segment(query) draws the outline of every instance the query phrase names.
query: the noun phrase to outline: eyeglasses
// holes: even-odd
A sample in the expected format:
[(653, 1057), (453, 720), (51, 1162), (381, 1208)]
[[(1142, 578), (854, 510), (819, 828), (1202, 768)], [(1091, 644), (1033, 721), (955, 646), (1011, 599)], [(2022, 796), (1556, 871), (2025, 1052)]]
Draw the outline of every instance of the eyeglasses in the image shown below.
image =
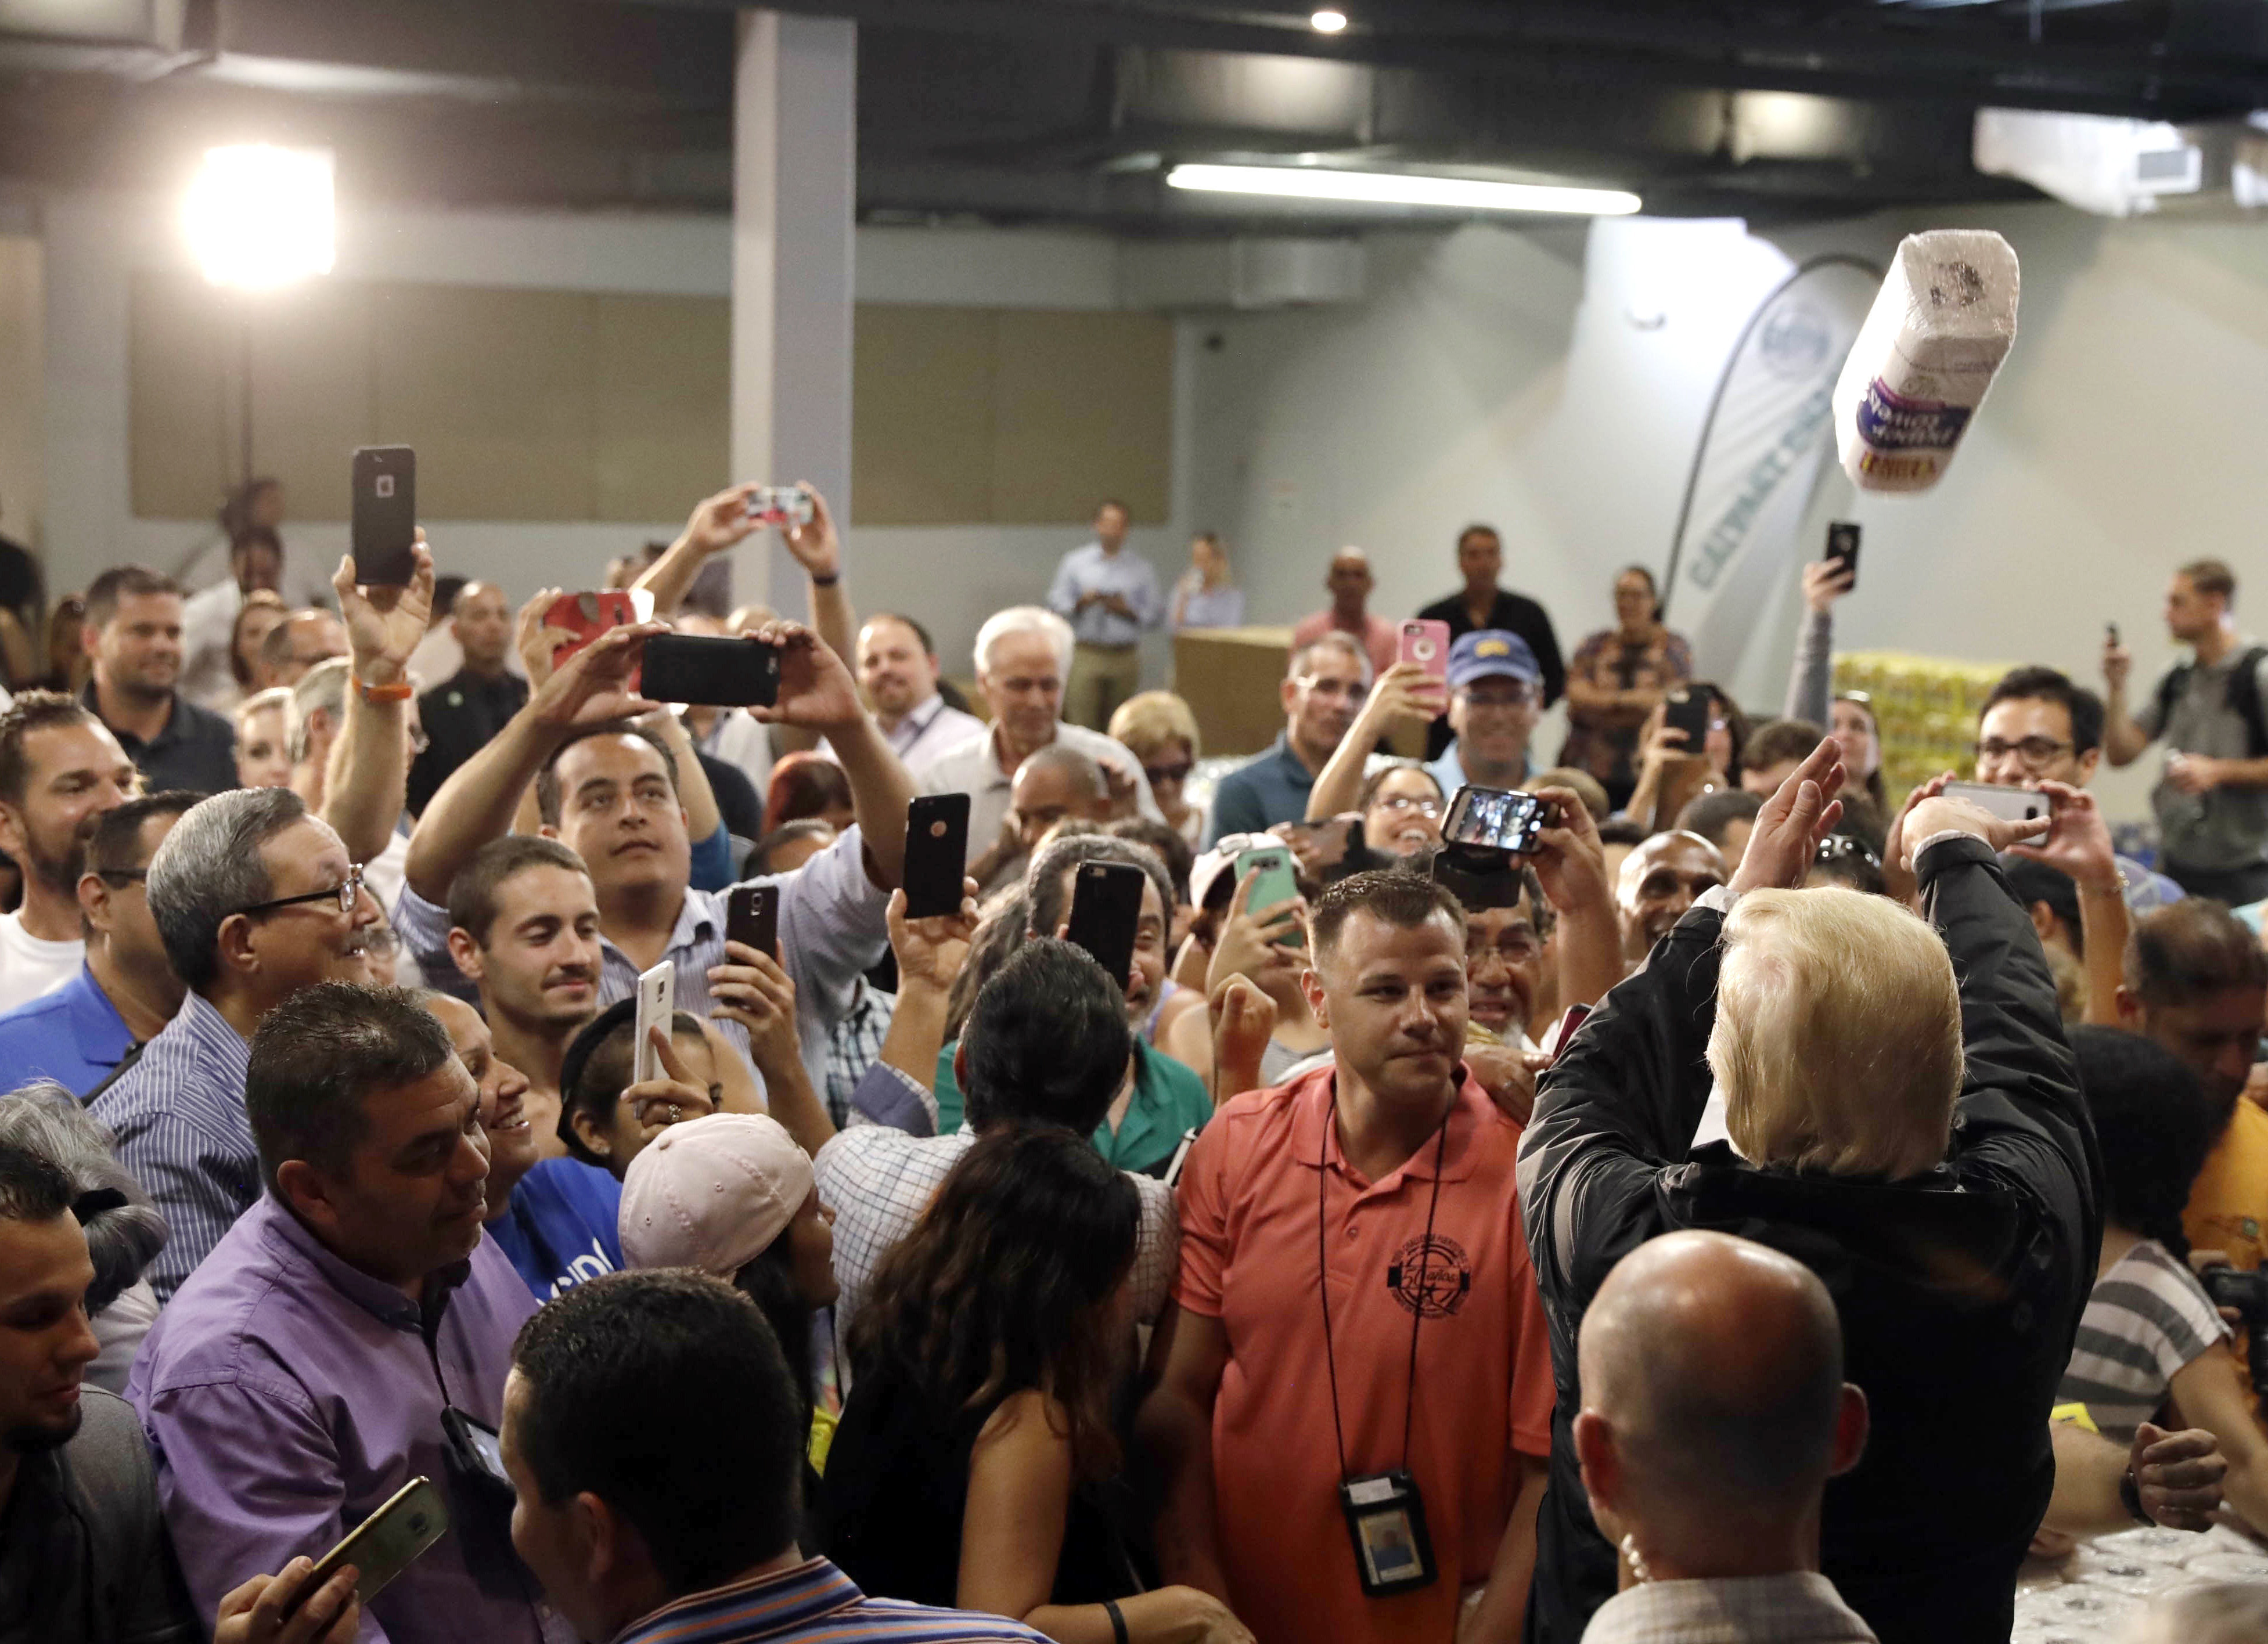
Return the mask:
[(363, 867), (352, 866), (345, 881), (335, 887), (290, 897), (276, 899), (235, 910), (239, 914), (247, 916), (257, 916), (291, 906), (328, 901), (334, 903), (342, 915), (350, 915), (358, 901), (363, 885)]
[(1385, 811), (1397, 812), (1413, 811), (1428, 818), (1437, 818), (1443, 814), (1444, 807), (1440, 801), (1429, 797), (1422, 797), (1402, 795), (1381, 795), (1373, 800), (1374, 806)]
[(1983, 739), (1972, 745), (1972, 752), (1977, 760), (2004, 760), (2013, 755), (2026, 767), (2036, 770), (2044, 767), (2060, 755), (2072, 752), (2076, 745), (2041, 736), (2032, 736), (2013, 742), (1997, 738)]
[(1193, 762), (1185, 761), (1175, 765), (1144, 767), (1145, 776), (1153, 787), (1161, 782), (1184, 782), (1194, 769)]
[(1532, 962), (1543, 952), (1543, 942), (1533, 930), (1515, 928), (1506, 932), (1493, 943), (1469, 941), (1467, 953), (1469, 965), (1476, 965), (1492, 954), (1511, 965), (1521, 965)]

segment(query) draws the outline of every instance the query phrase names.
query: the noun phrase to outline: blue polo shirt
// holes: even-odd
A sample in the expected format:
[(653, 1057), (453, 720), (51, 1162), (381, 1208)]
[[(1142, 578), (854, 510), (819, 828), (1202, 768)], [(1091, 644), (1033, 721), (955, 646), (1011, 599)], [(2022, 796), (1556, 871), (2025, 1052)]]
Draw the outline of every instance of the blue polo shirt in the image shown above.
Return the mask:
[(135, 1041), (126, 1024), (83, 961), (77, 974), (59, 988), (0, 1016), (0, 1063), (12, 1086), (43, 1078), (54, 1080), (81, 1097), (109, 1077)]
[(1216, 789), (1206, 839), (1208, 848), (1226, 834), (1261, 832), (1278, 823), (1303, 820), (1314, 778), (1290, 747), (1285, 731), (1264, 752), (1221, 778)]
[(573, 1286), (625, 1267), (617, 1228), (622, 1185), (607, 1171), (569, 1158), (554, 1158), (538, 1162), (515, 1187), (505, 1213), (489, 1225), (488, 1231), (540, 1302), (550, 1300)]

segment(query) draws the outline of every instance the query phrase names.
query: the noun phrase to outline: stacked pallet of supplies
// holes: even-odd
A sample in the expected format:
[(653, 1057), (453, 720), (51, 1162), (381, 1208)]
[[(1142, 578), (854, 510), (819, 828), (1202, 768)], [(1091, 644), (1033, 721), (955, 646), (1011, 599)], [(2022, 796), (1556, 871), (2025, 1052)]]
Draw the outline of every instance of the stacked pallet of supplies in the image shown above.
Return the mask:
[(1950, 769), (1965, 779), (1973, 776), (1976, 728), (1984, 699), (2010, 665), (1884, 651), (1837, 654), (1832, 669), (1836, 692), (1863, 693), (1868, 699), (1881, 731), (1883, 781), (1895, 805), (1912, 786)]

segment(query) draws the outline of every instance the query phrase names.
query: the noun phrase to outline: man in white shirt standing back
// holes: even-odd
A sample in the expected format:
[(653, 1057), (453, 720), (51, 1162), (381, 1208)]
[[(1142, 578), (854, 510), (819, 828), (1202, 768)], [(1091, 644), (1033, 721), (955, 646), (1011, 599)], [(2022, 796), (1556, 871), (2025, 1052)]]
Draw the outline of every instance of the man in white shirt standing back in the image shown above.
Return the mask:
[(141, 774), (103, 723), (79, 701), (56, 692), (26, 692), (0, 716), (0, 846), (22, 869), (23, 900), (18, 910), (0, 917), (0, 1011), (11, 1010), (63, 985), (78, 973), (85, 950), (77, 892), (79, 829), (88, 818), (116, 807), (141, 790)]
[(1162, 622), (1165, 606), (1150, 562), (1123, 547), (1130, 516), (1124, 503), (1107, 499), (1098, 506), (1094, 520), (1094, 539), (1067, 554), (1060, 563), (1048, 593), (1046, 605), (1072, 624), (1077, 643), (1064, 694), (1064, 718), (1097, 732), (1106, 729), (1116, 707), (1141, 690), (1140, 635)]
[(912, 769), (921, 794), (967, 793), (972, 799), (966, 856), (971, 866), (998, 844), (1009, 855), (1021, 848), (1009, 829), (1014, 774), (1030, 755), (1059, 741), (1102, 766), (1116, 800), (1130, 788), (1138, 813), (1162, 821), (1138, 760), (1124, 745), (1099, 732), (1059, 719), (1073, 646), (1072, 630), (1060, 616), (1038, 606), (1013, 606), (995, 613), (980, 628), (974, 650), (978, 686), (990, 709), (993, 722)]
[(940, 666), (927, 629), (910, 617), (883, 613), (869, 619), (858, 634), (855, 664), (858, 679), (890, 748), (909, 769), (918, 771), (929, 758), (984, 732), (984, 723), (974, 716), (947, 705), (939, 690)]

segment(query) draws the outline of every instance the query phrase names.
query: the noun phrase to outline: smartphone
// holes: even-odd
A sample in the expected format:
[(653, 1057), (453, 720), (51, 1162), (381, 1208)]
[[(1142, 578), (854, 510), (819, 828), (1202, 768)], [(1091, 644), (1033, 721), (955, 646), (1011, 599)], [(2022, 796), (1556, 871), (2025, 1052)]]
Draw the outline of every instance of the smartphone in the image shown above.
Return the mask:
[(1714, 705), (1712, 694), (1706, 688), (1678, 687), (1671, 689), (1665, 697), (1665, 726), (1684, 731), (1685, 738), (1681, 752), (1697, 758), (1704, 754)]
[(777, 884), (739, 885), (728, 896), (726, 935), (728, 941), (740, 943), (777, 959), (777, 924), (781, 894)]
[(357, 448), (352, 454), (350, 547), (357, 583), (372, 586), (404, 586), (412, 579), (415, 519), (416, 457), (412, 447), (398, 445)]
[(646, 642), (643, 654), (642, 694), (659, 702), (723, 707), (770, 706), (777, 703), (780, 682), (780, 654), (777, 646), (746, 638), (658, 634)]
[(902, 879), (909, 918), (940, 917), (958, 914), (962, 904), (971, 800), (967, 793), (952, 793), (917, 797), (909, 806)]
[(1149, 877), (1141, 868), (1123, 862), (1087, 862), (1077, 868), (1066, 939), (1088, 952), (1123, 989), (1129, 984), (1145, 886)]
[(1451, 642), (1447, 622), (1433, 620), (1410, 620), (1401, 623), (1396, 659), (1402, 662), (1415, 662), (1423, 667), (1429, 675), (1445, 685)]
[(1518, 790), (1501, 790), (1469, 785), (1459, 789), (1453, 798), (1442, 828), (1445, 843), (1499, 849), (1515, 856), (1533, 854), (1540, 831), (1556, 822), (1556, 807), (1549, 801)]
[(1256, 880), (1247, 901), (1247, 914), (1258, 920), (1272, 908), (1298, 899), (1300, 894), (1288, 844), (1254, 846), (1238, 854), (1233, 869), (1236, 883), (1241, 886), (1248, 879)]
[(1979, 805), (1999, 818), (2014, 821), (2024, 821), (2049, 816), (2051, 807), (2050, 797), (2037, 790), (1967, 782), (1948, 782), (1943, 790), (1944, 796), (1962, 799)]
[(343, 1565), (351, 1564), (357, 1569), (357, 1598), (364, 1605), (446, 1532), (450, 1523), (444, 1493), (428, 1479), (421, 1476), (409, 1481), (319, 1560), (293, 1597), (286, 1616), (296, 1611)]
[(1860, 539), (1860, 527), (1856, 522), (1831, 522), (1827, 528), (1826, 559), (1839, 564), (1848, 580), (1848, 586), (1855, 587)]
[(2106, 626), (2106, 638), (2110, 645), (2115, 647), (2120, 644), (2120, 632), (2117, 622), (2108, 622)]
[(658, 1027), (666, 1035), (671, 1030), (674, 1007), (674, 962), (665, 959), (638, 976), (636, 993), (634, 1084), (664, 1077), (664, 1070), (652, 1042), (652, 1031)]
[(556, 599), (544, 613), (544, 626), (569, 631), (574, 637), (554, 644), (553, 660), (555, 667), (614, 627), (626, 626), (638, 620), (631, 591), (607, 590), (565, 594)]
[(750, 494), (746, 504), (747, 517), (767, 524), (799, 526), (810, 524), (815, 515), (810, 493), (801, 486), (760, 486)]

